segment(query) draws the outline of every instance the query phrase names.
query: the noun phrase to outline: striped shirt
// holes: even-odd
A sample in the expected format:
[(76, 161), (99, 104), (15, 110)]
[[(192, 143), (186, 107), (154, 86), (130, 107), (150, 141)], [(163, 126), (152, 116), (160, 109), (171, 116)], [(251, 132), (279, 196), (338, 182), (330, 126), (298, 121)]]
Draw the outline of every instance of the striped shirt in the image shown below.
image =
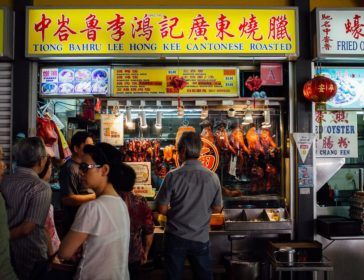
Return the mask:
[(41, 180), (33, 170), (28, 168), (18, 167), (15, 173), (5, 176), (0, 187), (0, 191), (4, 196), (6, 204), (9, 228), (13, 228), (26, 221), (36, 224), (35, 229), (28, 235), (11, 241), (10, 246), (12, 261), (16, 272), (20, 279), (29, 279), (32, 271), (37, 262), (43, 261), (47, 259), (47, 239), (45, 233), (44, 226), (50, 205), (52, 192), (50, 186), (45, 181)]

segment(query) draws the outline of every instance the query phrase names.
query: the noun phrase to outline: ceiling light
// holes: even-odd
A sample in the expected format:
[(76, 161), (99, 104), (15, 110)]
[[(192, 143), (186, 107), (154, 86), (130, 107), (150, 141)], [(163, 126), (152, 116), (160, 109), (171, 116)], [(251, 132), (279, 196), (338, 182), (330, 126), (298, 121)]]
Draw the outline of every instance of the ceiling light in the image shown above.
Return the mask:
[(131, 127), (133, 122), (132, 119), (131, 109), (132, 108), (128, 107), (126, 109), (126, 123), (127, 127)]
[(156, 114), (155, 128), (157, 129), (161, 129), (162, 127), (162, 117), (163, 113), (160, 111), (159, 110)]
[(267, 128), (271, 127), (270, 115), (270, 111), (268, 105), (269, 107), (269, 100), (265, 100), (264, 105), (264, 110), (263, 112), (264, 120), (261, 125), (262, 128)]
[(143, 110), (139, 113), (140, 121), (140, 127), (143, 129), (147, 128), (148, 126), (146, 118), (146, 114), (144, 110)]

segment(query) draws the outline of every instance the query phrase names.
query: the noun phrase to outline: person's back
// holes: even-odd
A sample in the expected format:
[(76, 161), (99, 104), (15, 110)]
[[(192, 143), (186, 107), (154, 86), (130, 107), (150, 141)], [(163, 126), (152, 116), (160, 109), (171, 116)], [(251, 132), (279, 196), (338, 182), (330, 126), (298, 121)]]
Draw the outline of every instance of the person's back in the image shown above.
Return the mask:
[(18, 167), (15, 173), (5, 176), (1, 184), (0, 190), (3, 195), (6, 202), (8, 220), (10, 231), (10, 245), (12, 260), (16, 272), (20, 279), (29, 279), (38, 273), (36, 269), (41, 268), (40, 274), (44, 273), (45, 264), (48, 258), (47, 253), (47, 240), (44, 229), (45, 221), (49, 210), (51, 199), (51, 190), (49, 185), (38, 177), (38, 171), (42, 170), (46, 161), (46, 154), (43, 142), (37, 137), (24, 139), (20, 146), (17, 157)]
[[(166, 231), (173, 234), (186, 239), (203, 242), (207, 242), (209, 238), (208, 235), (209, 224), (211, 213), (211, 205), (215, 202), (219, 203), (218, 196), (220, 189), (220, 183), (217, 175), (202, 166), (201, 162), (197, 159), (185, 160), (181, 167), (168, 173), (163, 183), (171, 188), (172, 195), (170, 202), (170, 209), (167, 213), (167, 220)], [(158, 202), (162, 202), (162, 198), (160, 195)]]
[(156, 199), (159, 212), (167, 215), (167, 221), (164, 240), (166, 269), (168, 279), (180, 279), (183, 275), (183, 269), (184, 263), (186, 256), (189, 260), (196, 279), (212, 279), (211, 267), (209, 253), (209, 222), (211, 212), (216, 212), (221, 211), (222, 205), (222, 199), (220, 183), (217, 175), (205, 168), (198, 159), (199, 158), (202, 145), (199, 135), (194, 132), (184, 132), (178, 143), (177, 148), (179, 159), (184, 163), (181, 167), (168, 173), (163, 182)]

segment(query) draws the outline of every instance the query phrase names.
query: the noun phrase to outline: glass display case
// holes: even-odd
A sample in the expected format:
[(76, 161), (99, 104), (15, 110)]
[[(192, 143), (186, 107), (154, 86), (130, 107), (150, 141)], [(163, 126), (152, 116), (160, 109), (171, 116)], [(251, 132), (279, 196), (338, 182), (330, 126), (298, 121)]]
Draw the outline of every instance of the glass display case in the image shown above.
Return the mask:
[[(117, 146), (123, 154), (124, 161), (131, 163), (138, 169), (138, 177), (148, 173), (148, 184), (138, 184), (135, 188), (136, 192), (145, 196), (153, 209), (155, 195), (158, 191), (167, 172), (180, 165), (176, 148), (179, 136), (185, 131), (195, 131), (200, 135), (203, 143), (200, 159), (203, 165), (218, 175), (222, 188), (224, 208), (236, 213), (242, 213), (246, 215), (225, 215), (225, 230), (262, 230), (289, 233), (292, 227), (287, 201), (286, 172), (284, 163), (285, 143), (286, 136), (284, 129), (284, 98), (255, 99), (251, 98), (240, 98), (224, 101), (220, 99), (199, 100), (185, 99), (179, 108), (175, 100), (142, 100), (138, 99), (118, 100), (102, 99), (101, 113), (115, 116), (123, 116), (122, 146)], [(67, 118), (67, 137), (79, 129), (91, 131), (95, 136), (97, 142), (103, 128), (97, 113), (93, 121), (82, 121), (84, 103), (77, 102), (77, 106), (68, 106), (69, 110), (59, 108), (56, 112), (62, 119)]]
[(292, 224), (287, 206), (285, 181), (284, 154), (283, 106), (281, 101), (275, 101), (246, 99), (242, 104), (225, 106), (219, 105), (195, 106), (193, 101), (189, 107), (185, 101), (183, 112), (183, 117), (178, 115), (182, 113), (175, 107), (167, 106), (156, 108), (146, 106), (142, 109), (137, 106), (120, 109), (126, 119), (124, 129), (124, 145), (120, 148), (123, 153), (125, 162), (151, 162), (151, 168), (152, 186), (157, 192), (167, 172), (179, 166), (176, 144), (179, 136), (183, 131), (193, 130), (200, 134), (203, 144), (200, 159), (205, 166), (216, 173), (219, 177), (221, 182), (223, 195), (225, 219), (225, 230), (251, 232), (257, 231), (271, 233), (290, 233)]
[[(137, 162), (150, 161), (152, 165), (152, 184), (157, 191), (165, 175), (168, 171), (179, 165), (176, 153), (176, 139), (181, 131), (188, 130), (194, 130), (199, 133), (204, 141), (200, 160), (212, 170), (217, 173), (222, 183), (225, 207), (277, 207), (284, 206), (281, 200), (284, 196), (282, 161), (283, 134), (281, 117), (282, 109), (279, 102), (270, 105), (266, 102), (260, 102), (255, 105), (249, 100), (245, 105), (189, 107), (185, 106), (183, 118), (178, 116), (178, 109), (170, 107), (156, 108), (147, 107), (142, 108), (134, 107), (121, 110), (126, 115), (126, 122), (130, 121), (124, 128), (124, 144), (121, 148), (126, 162)], [(206, 163), (206, 153), (213, 157), (217, 163), (214, 167), (211, 157)], [(214, 149), (206, 149), (207, 143), (214, 145)]]

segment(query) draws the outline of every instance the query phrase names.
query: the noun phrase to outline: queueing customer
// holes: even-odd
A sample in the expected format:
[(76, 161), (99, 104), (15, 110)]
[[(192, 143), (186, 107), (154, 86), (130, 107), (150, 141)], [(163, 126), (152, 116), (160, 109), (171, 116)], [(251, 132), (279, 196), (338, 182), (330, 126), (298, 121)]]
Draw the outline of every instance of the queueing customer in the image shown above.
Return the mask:
[(62, 241), (58, 254), (58, 258), (62, 261), (62, 259), (71, 260), (82, 245), (82, 257), (80, 261), (76, 272), (75, 279), (90, 279), (99, 280), (103, 279), (114, 280), (129, 280), (128, 261), (130, 230), (130, 224), (127, 206), (116, 192), (131, 188), (130, 183), (134, 183), (126, 179), (125, 166), (121, 161), (122, 155), (117, 149), (108, 144), (104, 143), (95, 145), (85, 145), (80, 170), (84, 184), (95, 192), (96, 196), (95, 200), (82, 204), (78, 210), (75, 219), (70, 230)]
[(51, 202), (51, 188), (47, 183), (39, 178), (38, 173), (42, 171), (46, 162), (47, 158), (45, 146), (41, 138), (35, 137), (23, 139), (19, 144), (15, 155), (17, 162), (17, 168), (15, 173), (5, 176), (1, 185), (0, 190), (3, 195), (6, 202), (9, 227), (10, 229), (10, 246), (12, 261), (17, 276), (21, 279), (41, 279), (47, 270), (47, 263), (48, 259), (47, 250), (47, 238), (45, 232), (44, 226)]
[[(54, 208), (52, 204), (51, 203), (49, 210), (46, 221), (45, 226), (46, 231), (48, 235), (48, 255), (51, 256), (55, 254), (58, 250), (60, 243), (60, 239), (59, 239), (55, 225), (54, 218)], [(48, 155), (46, 163), (43, 170), (38, 174), (40, 178), (49, 183), (52, 173), (52, 158)]]
[(135, 171), (130, 166), (126, 165), (125, 168), (125, 177), (130, 181), (129, 188), (124, 188), (124, 192), (118, 192), (126, 204), (128, 208), (130, 220), (130, 235), (129, 258), (129, 265), (128, 263), (130, 278), (132, 280), (142, 280), (141, 269), (141, 265), (145, 264), (148, 259), (148, 254), (153, 241), (154, 227), (152, 211), (149, 207), (145, 198), (139, 195), (133, 194), (133, 187), (136, 176)]
[[(0, 194), (0, 269), (0, 279), (5, 280), (16, 280), (17, 278), (10, 261), (9, 240), (9, 230), (7, 220), (7, 216), (6, 211), (5, 202), (1, 193)], [(3, 159), (3, 151), (0, 146), (0, 182), (3, 176), (6, 169), (6, 165)]]
[(95, 199), (95, 194), (91, 191), (83, 187), (81, 176), (79, 172), (79, 165), (84, 154), (83, 151), (84, 146), (88, 144), (93, 145), (93, 139), (90, 133), (83, 131), (78, 131), (72, 137), (70, 146), (72, 153), (72, 157), (64, 163), (60, 171), (59, 178), (62, 198), (63, 212), (63, 219), (61, 233), (61, 237), (68, 232), (73, 222), (79, 206), (83, 203)]
[(6, 211), (4, 198), (3, 197), (0, 192), (0, 269), (0, 279), (5, 280), (13, 280), (18, 279), (15, 273), (11, 264), (9, 246), (9, 229), (8, 227)]
[(177, 145), (177, 150), (179, 158), (183, 163), (181, 167), (169, 172), (166, 176), (156, 198), (158, 210), (161, 214), (167, 215), (167, 221), (165, 231), (165, 257), (167, 278), (177, 280), (183, 277), (184, 262), (186, 257), (189, 259), (193, 273), (196, 279), (212, 279), (212, 275), (209, 252), (209, 225), (211, 212), (220, 212), (222, 208), (222, 197), (220, 184), (218, 176), (203, 166), (199, 160), (200, 152), (202, 145), (199, 134), (193, 132), (184, 132)]

